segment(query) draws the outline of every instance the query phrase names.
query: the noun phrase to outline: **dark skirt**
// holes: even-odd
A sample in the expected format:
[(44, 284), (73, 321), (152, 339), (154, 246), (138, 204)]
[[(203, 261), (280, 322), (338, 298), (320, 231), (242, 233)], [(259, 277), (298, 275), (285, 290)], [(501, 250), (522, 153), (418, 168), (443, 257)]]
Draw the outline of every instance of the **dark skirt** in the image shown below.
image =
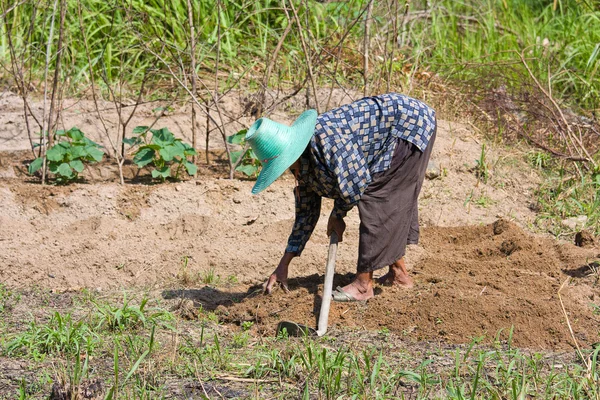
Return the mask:
[(436, 135), (435, 130), (426, 149), (422, 153), (415, 145), (399, 138), (393, 156), (391, 166), (384, 172), (374, 175), (373, 180), (365, 191), (358, 204), (360, 219), (359, 255), (357, 269), (359, 273), (373, 271), (392, 264), (404, 256), (407, 244), (417, 244), (419, 239), (418, 204), (418, 198), (422, 185)]

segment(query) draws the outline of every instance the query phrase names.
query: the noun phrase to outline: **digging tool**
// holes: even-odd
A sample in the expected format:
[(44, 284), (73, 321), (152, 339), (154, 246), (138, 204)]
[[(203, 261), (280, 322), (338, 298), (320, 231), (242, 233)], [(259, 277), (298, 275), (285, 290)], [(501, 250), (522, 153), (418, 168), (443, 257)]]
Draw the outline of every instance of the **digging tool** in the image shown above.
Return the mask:
[(283, 321), (278, 324), (277, 329), (278, 335), (284, 328), (289, 336), (303, 336), (307, 335), (316, 336), (322, 336), (327, 332), (329, 311), (332, 298), (333, 280), (335, 272), (335, 261), (338, 244), (338, 237), (336, 233), (332, 232), (330, 237), (330, 241), (324, 281), (324, 287), (321, 306), (320, 310), (317, 330), (308, 326), (289, 321)]

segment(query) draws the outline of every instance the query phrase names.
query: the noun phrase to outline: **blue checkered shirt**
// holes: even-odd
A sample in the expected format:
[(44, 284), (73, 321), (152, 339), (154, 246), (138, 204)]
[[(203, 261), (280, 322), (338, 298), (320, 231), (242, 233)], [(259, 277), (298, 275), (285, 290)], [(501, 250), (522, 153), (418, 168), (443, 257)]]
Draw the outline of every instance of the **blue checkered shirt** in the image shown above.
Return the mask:
[(367, 186), (371, 183), (373, 175), (389, 168), (398, 138), (408, 141), (424, 152), (435, 129), (435, 111), (422, 102), (400, 94), (391, 93), (373, 97), (368, 97), (332, 110), (320, 115), (317, 120), (314, 134), (306, 150), (300, 158), (300, 174), (295, 192), (296, 218), (286, 251), (300, 255), (311, 235), (320, 216), (321, 196), (334, 199), (332, 215), (343, 218), (350, 209), (358, 203)]

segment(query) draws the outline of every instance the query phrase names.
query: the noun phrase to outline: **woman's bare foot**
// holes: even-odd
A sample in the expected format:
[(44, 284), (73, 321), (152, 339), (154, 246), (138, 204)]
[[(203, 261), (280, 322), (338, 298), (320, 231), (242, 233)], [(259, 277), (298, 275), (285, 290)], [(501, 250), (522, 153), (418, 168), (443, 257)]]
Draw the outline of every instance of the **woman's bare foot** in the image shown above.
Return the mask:
[(374, 297), (373, 283), (372, 276), (372, 272), (368, 272), (364, 273), (359, 273), (353, 282), (341, 288), (342, 292), (339, 289), (334, 292), (334, 300), (339, 301), (363, 301)]
[(391, 266), (390, 264), (388, 273), (378, 279), (378, 284), (384, 284), (406, 288), (412, 288), (414, 285), (413, 281), (408, 274), (404, 260), (404, 258), (402, 258), (398, 260), (393, 264)]

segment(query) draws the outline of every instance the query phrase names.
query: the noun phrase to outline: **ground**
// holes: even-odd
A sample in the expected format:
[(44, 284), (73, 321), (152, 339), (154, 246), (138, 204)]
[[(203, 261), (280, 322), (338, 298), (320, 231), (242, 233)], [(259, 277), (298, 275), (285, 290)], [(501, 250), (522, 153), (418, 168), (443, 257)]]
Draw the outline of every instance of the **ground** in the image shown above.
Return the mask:
[[(162, 307), (196, 319), (199, 307), (221, 321), (219, 329), (238, 333), (242, 327), (256, 340), (274, 336), (276, 323), (283, 319), (315, 326), (328, 244), (324, 226), (332, 203), (326, 200), (319, 223), (303, 255), (291, 264), (290, 294), (279, 290), (269, 297), (261, 294), (261, 285), (278, 263), (294, 220), (293, 179), (288, 173), (259, 195), (249, 194), (254, 181), (240, 177), (228, 179), (218, 136), (211, 137), (212, 165), (203, 164), (197, 177), (158, 185), (128, 162), (125, 167), (126, 185), (118, 184), (117, 168), (111, 160), (87, 168), (82, 181), (68, 186), (40, 185), (38, 178), (26, 176), (26, 164), (32, 160), (19, 111), (18, 97), (3, 96), (5, 112), (0, 137), (0, 284), (21, 299), (10, 306), (12, 313), (0, 327), (11, 338), (26, 329), (26, 321), (47, 321), (53, 310), (85, 315), (77, 306), (88, 296), (117, 302), (124, 292), (133, 298), (143, 293)], [(408, 267), (417, 285), (411, 291), (377, 286), (376, 297), (365, 304), (333, 304), (329, 336), (346, 343), (355, 332), (378, 336), (378, 332), (389, 332), (410, 353), (436, 342), (442, 347), (468, 344), (478, 337), (483, 344), (509, 339), (518, 348), (544, 352), (573, 351), (577, 345), (587, 349), (600, 340), (598, 246), (576, 247), (571, 235), (560, 241), (543, 233), (537, 224), (534, 193), (540, 181), (537, 171), (525, 162), (524, 151), (488, 143), (474, 126), (441, 119), (432, 156), (440, 175), (426, 180), (420, 199), (421, 243), (407, 250)], [(355, 268), (358, 238), (358, 213), (354, 209), (347, 218), (347, 232), (338, 250), (335, 285), (347, 284)], [(0, 358), (0, 396), (9, 396), (20, 380), (31, 376), (27, 359)], [(77, 102), (65, 114), (66, 124), (78, 126), (102, 143), (89, 102)], [(181, 108), (164, 117), (164, 126), (184, 126), (189, 110)], [(235, 95), (224, 107), (234, 111), (243, 107)], [(146, 116), (135, 123), (149, 123), (153, 114), (149, 106)], [(249, 390), (240, 381), (226, 390)], [(180, 322), (193, 331), (193, 323)], [(184, 128), (177, 134), (190, 137)], [(293, 108), (286, 120), (293, 119)]]

